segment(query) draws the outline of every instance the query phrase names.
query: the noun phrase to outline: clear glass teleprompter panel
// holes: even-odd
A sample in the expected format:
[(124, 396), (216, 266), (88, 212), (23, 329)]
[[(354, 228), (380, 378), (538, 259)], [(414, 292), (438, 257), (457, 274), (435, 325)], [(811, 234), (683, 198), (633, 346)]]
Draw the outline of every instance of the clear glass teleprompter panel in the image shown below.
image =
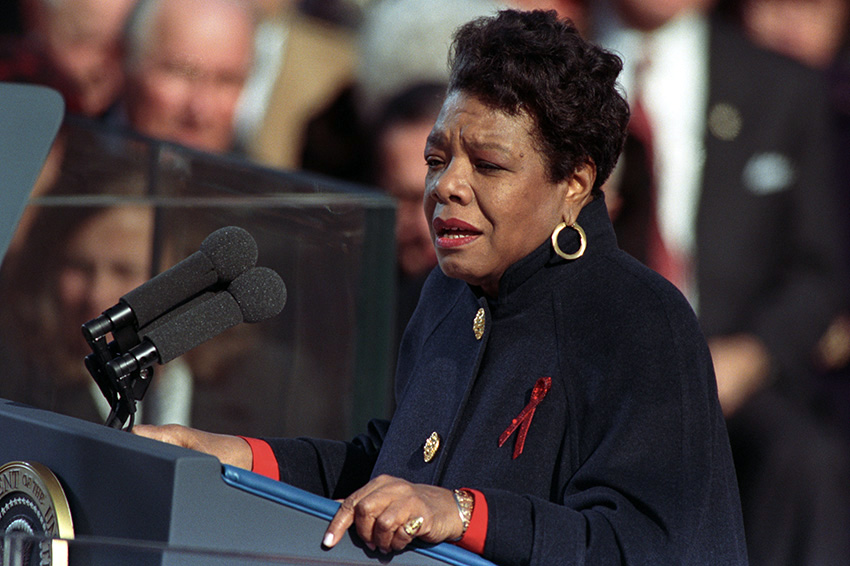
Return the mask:
[[(80, 326), (89, 314), (63, 317), (62, 270), (69, 262), (62, 252), (76, 237), (78, 228), (110, 215), (125, 214), (121, 224), (143, 234), (118, 270), (144, 269), (144, 280), (197, 251), (204, 238), (219, 227), (238, 226), (248, 230), (258, 244), (258, 264), (278, 271), (287, 287), (287, 302), (280, 315), (260, 323), (238, 325), (168, 365), (157, 367), (149, 394), (171, 373), (184, 376), (182, 394), (190, 399), (190, 424), (206, 430), (255, 436), (315, 436), (342, 439), (362, 430), (368, 418), (389, 415), (391, 329), (395, 287), (393, 218), (395, 208), (390, 198), (372, 190), (311, 175), (266, 169), (240, 159), (204, 154), (82, 121), (66, 120), (0, 272), (0, 330), (6, 338), (0, 352), (6, 370), (0, 396), (94, 421), (101, 419), (91, 406), (91, 378), (83, 373)], [(99, 252), (116, 255), (133, 239), (131, 233), (113, 242), (102, 236), (90, 238)], [(155, 409), (147, 396), (141, 412)], [(192, 391), (185, 392), (186, 374)], [(126, 286), (132, 278), (123, 272)]]

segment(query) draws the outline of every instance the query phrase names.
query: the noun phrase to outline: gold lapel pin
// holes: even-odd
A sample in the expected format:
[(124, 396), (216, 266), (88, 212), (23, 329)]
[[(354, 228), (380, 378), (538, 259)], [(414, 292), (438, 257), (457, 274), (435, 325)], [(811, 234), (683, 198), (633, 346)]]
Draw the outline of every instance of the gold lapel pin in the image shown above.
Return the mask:
[(485, 327), (485, 312), (483, 308), (479, 308), (475, 316), (473, 323), (473, 331), (476, 339), (480, 341), (484, 333)]
[(424, 445), (423, 451), (424, 461), (427, 463), (432, 461), (439, 449), (441, 440), (439, 434), (435, 431), (429, 436)]

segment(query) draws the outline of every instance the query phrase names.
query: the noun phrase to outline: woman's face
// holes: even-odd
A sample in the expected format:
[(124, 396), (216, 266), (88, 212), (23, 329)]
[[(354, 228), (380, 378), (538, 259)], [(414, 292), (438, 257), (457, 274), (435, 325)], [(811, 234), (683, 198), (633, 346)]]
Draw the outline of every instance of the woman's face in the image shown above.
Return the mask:
[(425, 156), (428, 167), (424, 205), (439, 263), (445, 274), (481, 287), (490, 296), (497, 294), (500, 278), (507, 268), (543, 243), (562, 219), (573, 212), (567, 200), (569, 180), (553, 183), (548, 179), (544, 157), (537, 148), (532, 135), (535, 125), (531, 117), (524, 113), (513, 116), (485, 105), (477, 98), (455, 90), (447, 98), (427, 142)]
[(116, 303), (121, 296), (145, 282), (150, 276), (150, 263), (153, 228), (153, 215), (151, 210), (141, 207), (126, 206), (107, 209), (83, 222), (66, 243), (64, 262), (58, 274), (57, 288), (65, 328), (69, 329), (67, 336), (82, 349), (86, 346), (79, 332), (70, 332)]

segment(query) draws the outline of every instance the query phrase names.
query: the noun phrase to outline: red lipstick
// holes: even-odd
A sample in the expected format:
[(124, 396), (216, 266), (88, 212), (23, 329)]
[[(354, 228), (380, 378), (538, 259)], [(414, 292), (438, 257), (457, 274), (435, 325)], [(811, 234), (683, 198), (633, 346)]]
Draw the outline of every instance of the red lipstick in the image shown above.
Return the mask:
[(435, 243), (436, 247), (445, 249), (454, 248), (470, 243), (476, 239), (481, 235), (481, 231), (470, 224), (461, 220), (454, 218), (450, 218), (446, 220), (439, 218), (435, 218), (432, 223), (435, 235)]

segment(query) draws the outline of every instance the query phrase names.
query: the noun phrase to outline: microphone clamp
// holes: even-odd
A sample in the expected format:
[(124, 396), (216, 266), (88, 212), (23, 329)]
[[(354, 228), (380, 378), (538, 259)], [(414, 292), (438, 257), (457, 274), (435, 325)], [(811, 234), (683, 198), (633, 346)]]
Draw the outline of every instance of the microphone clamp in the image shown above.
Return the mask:
[(103, 337), (117, 329), (135, 325), (135, 316), (132, 310), (126, 303), (119, 301), (117, 304), (109, 308), (97, 317), (83, 324), (82, 329), (83, 335), (88, 343), (91, 344), (99, 338)]
[(132, 348), (126, 353), (109, 361), (106, 365), (106, 371), (109, 378), (115, 382), (120, 382), (121, 380), (134, 373), (150, 367), (159, 361), (159, 356), (156, 348), (149, 340), (143, 340), (140, 344)]

